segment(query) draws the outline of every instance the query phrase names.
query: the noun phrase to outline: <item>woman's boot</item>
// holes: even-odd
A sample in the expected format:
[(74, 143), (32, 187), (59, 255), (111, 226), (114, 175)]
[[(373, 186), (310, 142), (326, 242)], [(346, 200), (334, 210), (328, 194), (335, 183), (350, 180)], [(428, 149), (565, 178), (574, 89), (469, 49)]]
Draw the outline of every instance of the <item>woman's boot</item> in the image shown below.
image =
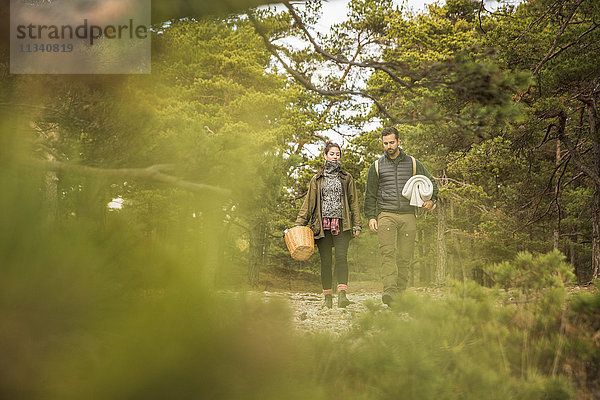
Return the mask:
[(338, 294), (338, 308), (344, 308), (350, 304), (351, 302), (347, 299), (345, 290), (341, 290)]
[(325, 301), (324, 303), (325, 307), (326, 307), (331, 309), (333, 304), (332, 295), (333, 294), (326, 294), (325, 297)]

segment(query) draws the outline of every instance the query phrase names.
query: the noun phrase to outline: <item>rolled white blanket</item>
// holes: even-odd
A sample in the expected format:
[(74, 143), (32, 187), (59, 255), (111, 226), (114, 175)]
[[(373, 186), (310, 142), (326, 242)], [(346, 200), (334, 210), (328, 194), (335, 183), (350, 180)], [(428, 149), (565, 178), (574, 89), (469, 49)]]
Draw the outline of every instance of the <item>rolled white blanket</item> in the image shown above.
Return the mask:
[(413, 206), (422, 207), (424, 202), (430, 200), (433, 194), (433, 185), (430, 179), (423, 175), (413, 175), (406, 183), (402, 191), (402, 195), (410, 201), (410, 205)]

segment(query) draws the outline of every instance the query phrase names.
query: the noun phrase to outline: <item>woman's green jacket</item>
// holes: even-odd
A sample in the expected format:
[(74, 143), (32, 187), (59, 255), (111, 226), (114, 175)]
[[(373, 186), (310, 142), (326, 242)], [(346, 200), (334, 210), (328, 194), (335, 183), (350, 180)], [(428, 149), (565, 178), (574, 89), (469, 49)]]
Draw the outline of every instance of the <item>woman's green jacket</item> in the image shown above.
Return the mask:
[[(315, 239), (319, 239), (325, 236), (322, 227), (322, 209), (321, 192), (322, 184), (324, 177), (323, 170), (322, 170), (312, 177), (309, 186), (308, 192), (305, 198), (296, 220), (295, 225), (307, 225), (312, 229)], [(361, 222), (359, 204), (360, 204), (354, 180), (351, 174), (341, 169), (338, 176), (342, 185), (343, 190), (342, 203), (342, 231), (357, 230), (361, 230)]]

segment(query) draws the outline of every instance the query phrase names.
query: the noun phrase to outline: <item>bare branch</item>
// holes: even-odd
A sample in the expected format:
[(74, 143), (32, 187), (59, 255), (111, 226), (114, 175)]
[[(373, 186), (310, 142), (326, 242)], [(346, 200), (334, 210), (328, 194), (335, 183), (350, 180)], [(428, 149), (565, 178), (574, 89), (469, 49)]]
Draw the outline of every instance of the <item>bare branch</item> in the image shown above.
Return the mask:
[(354, 60), (349, 60), (343, 56), (336, 56), (326, 51), (317, 43), (308, 30), (303, 22), (297, 14), (291, 4), (286, 0), (282, 0), (283, 4), (287, 7), (290, 14), (296, 23), (304, 33), (316, 51), (316, 52), (329, 59), (338, 63), (366, 68), (370, 68), (384, 72), (398, 84), (404, 87), (410, 87), (412, 85), (401, 79), (383, 63), (376, 61), (359, 62)]
[(324, 96), (334, 96), (355, 95), (364, 97), (370, 99), (384, 115), (394, 123), (398, 123), (402, 122), (400, 119), (390, 114), (384, 106), (372, 95), (365, 91), (351, 90), (327, 90), (319, 88), (314, 85), (303, 75), (289, 66), (283, 59), (269, 40), (258, 22), (253, 15), (248, 14), (248, 18), (254, 26), (256, 31), (263, 40), (267, 48), (277, 59), (288, 73), (294, 77), (298, 82), (306, 88)]
[(550, 48), (545, 57), (538, 64), (532, 73), (533, 75), (537, 74), (544, 64), (552, 58), (562, 51), (561, 49), (558, 53), (555, 53), (555, 50), (558, 45), (558, 42), (564, 33), (570, 21), (573, 17), (577, 10), (584, 0), (578, 0), (575, 4), (572, 10), (568, 16), (567, 16), (565, 21), (562, 25), (558, 34), (554, 39), (553, 43)]
[(579, 173), (564, 184), (563, 186), (567, 186), (573, 182), (577, 180), (585, 175), (584, 173)]
[(331, 130), (333, 130), (337, 134), (345, 138), (347, 137), (351, 138), (355, 136), (354, 134), (350, 133), (351, 134), (341, 132), (339, 129), (331, 128)]
[[(540, 205), (544, 195), (546, 194), (552, 185), (552, 183), (556, 174), (563, 165), (565, 163), (569, 161), (568, 157), (565, 159), (561, 159), (558, 165), (556, 165), (551, 175), (548, 180), (548, 182), (545, 188), (542, 193), (538, 197), (538, 201), (537, 201), (532, 214), (535, 215)], [(547, 209), (546, 212), (542, 214), (542, 216), (534, 220), (530, 219), (524, 226), (525, 227), (530, 225), (540, 220), (548, 211)], [(566, 171), (566, 165), (565, 168)]]
[(578, 95), (577, 99), (584, 103), (587, 106), (588, 116), (592, 137), (596, 136), (598, 128), (600, 128), (597, 124), (598, 120), (599, 120), (597, 112), (597, 108), (595, 100), (593, 97), (586, 97), (582, 95)]
[(481, 0), (480, 6), (478, 10), (478, 14), (479, 26), (481, 30), (484, 35), (487, 34), (482, 25), (481, 14), (482, 11), (485, 10), (484, 5), (484, 0)]
[(556, 203), (558, 207), (558, 205), (557, 198), (555, 197), (552, 201), (548, 203), (548, 205), (546, 209), (541, 215), (534, 219), (530, 219), (527, 223), (517, 229), (517, 230), (513, 231), (513, 235), (514, 234), (519, 230), (531, 225), (539, 221), (548, 214), (552, 207), (552, 205)]
[(557, 135), (561, 142), (565, 144), (575, 165), (591, 179), (594, 181), (594, 184), (600, 186), (600, 176), (591, 168), (583, 163), (583, 156), (565, 133), (565, 130), (567, 115), (565, 111), (561, 110), (559, 111), (549, 111), (543, 114), (539, 117), (544, 119), (551, 118), (558, 118), (559, 120), (557, 127)]
[[(355, 61), (358, 57), (364, 45), (361, 44), (361, 32), (359, 32), (357, 39), (358, 44), (354, 55), (353, 56), (352, 61)], [(348, 75), (352, 67), (352, 64), (348, 64), (344, 71), (339, 83), (337, 86), (338, 91), (341, 88), (344, 81)], [(335, 102), (334, 100), (331, 100), (327, 106), (325, 110), (321, 115), (319, 119), (321, 121), (323, 121), (333, 106)]]
[(540, 148), (546, 143), (548, 142), (550, 138), (550, 134), (553, 127), (558, 127), (554, 124), (550, 124), (547, 128), (545, 137), (544, 138), (540, 143), (540, 144), (535, 147), (536, 150)]
[[(482, 213), (488, 214), (492, 214), (498, 210), (493, 210), (488, 208), (481, 204), (476, 202), (471, 205), (475, 208), (479, 209)], [(448, 191), (444, 193), (451, 198), (458, 200), (461, 202), (465, 202), (469, 200), (453, 191)]]
[(220, 187), (204, 184), (190, 182), (174, 176), (165, 174), (161, 171), (170, 170), (174, 167), (169, 164), (164, 164), (156, 165), (144, 168), (130, 168), (108, 169), (69, 164), (57, 161), (52, 161), (34, 160), (34, 163), (47, 170), (58, 172), (73, 172), (89, 176), (93, 176), (101, 178), (123, 178), (127, 177), (163, 183), (189, 191), (202, 193), (209, 192), (222, 196), (230, 196), (232, 191)]
[(560, 3), (561, 6), (562, 4), (562, 0), (556, 0), (544, 13), (529, 25), (525, 31), (521, 33), (521, 34), (515, 41), (515, 43), (522, 39), (526, 32), (527, 32), (532, 29), (534, 25), (535, 25), (544, 19), (549, 13), (553, 11), (556, 5)]
[(292, 199), (293, 201), (298, 200), (306, 196), (308, 192), (307, 191), (305, 192), (300, 194), (296, 196)]
[[(542, 62), (539, 66), (541, 67), (541, 64), (549, 61), (567, 49), (578, 43), (584, 36), (590, 33), (600, 26), (600, 24), (594, 23), (594, 25), (581, 34), (577, 39), (570, 43), (562, 47), (555, 51), (551, 54), (546, 56)], [(537, 66), (534, 72), (534, 73), (534, 75), (537, 71)]]
[(446, 177), (444, 179), (449, 182), (455, 183), (464, 187), (474, 187), (473, 185), (468, 183), (457, 180), (452, 178)]

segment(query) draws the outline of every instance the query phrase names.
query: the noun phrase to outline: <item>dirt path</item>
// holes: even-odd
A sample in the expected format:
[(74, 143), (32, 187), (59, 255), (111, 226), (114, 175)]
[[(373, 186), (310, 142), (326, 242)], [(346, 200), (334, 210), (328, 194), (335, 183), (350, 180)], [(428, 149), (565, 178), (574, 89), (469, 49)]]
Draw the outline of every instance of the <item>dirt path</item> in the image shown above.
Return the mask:
[[(381, 302), (381, 291), (379, 283), (367, 282), (353, 282), (353, 288), (347, 296), (352, 302), (346, 309), (337, 307), (337, 295), (334, 295), (334, 305), (332, 309), (325, 308), (323, 304), (324, 300), (323, 295), (319, 292), (307, 290), (304, 288), (297, 291), (276, 290), (270, 291), (253, 291), (247, 292), (264, 300), (279, 299), (288, 303), (293, 313), (293, 322), (296, 328), (300, 333), (311, 334), (324, 332), (338, 336), (348, 331), (361, 315), (369, 310), (376, 313), (383, 312), (391, 312), (389, 308)], [(444, 299), (444, 289), (428, 287), (414, 287), (407, 289), (421, 296), (426, 296), (433, 300)], [(569, 289), (570, 294), (581, 290), (594, 290), (586, 287), (574, 287)], [(232, 291), (228, 294), (240, 293)], [(309, 286), (312, 290), (315, 285)]]
[[(298, 331), (308, 334), (323, 332), (330, 333), (338, 336), (348, 331), (352, 325), (361, 315), (369, 310), (376, 313), (385, 312), (391, 312), (390, 308), (381, 302), (381, 290), (374, 291), (369, 288), (350, 292), (347, 297), (353, 302), (345, 308), (337, 308), (337, 295), (334, 295), (334, 305), (331, 310), (323, 306), (324, 299), (322, 293), (300, 292), (272, 292), (266, 291), (257, 293), (265, 299), (279, 298), (288, 302), (293, 313), (293, 321)], [(442, 290), (430, 288), (410, 288), (419, 295), (435, 298), (443, 297)]]
[(334, 305), (331, 310), (323, 306), (323, 294), (314, 293), (266, 292), (261, 293), (266, 298), (282, 298), (288, 302), (293, 312), (293, 321), (296, 327), (300, 332), (309, 334), (313, 333), (324, 332), (339, 335), (348, 331), (352, 324), (360, 314), (364, 313), (368, 308), (383, 312), (388, 312), (387, 307), (381, 303), (381, 296), (379, 292), (373, 292), (359, 291), (361, 292), (349, 294), (348, 297), (352, 302), (348, 307), (342, 308), (337, 308), (337, 296), (334, 294)]

